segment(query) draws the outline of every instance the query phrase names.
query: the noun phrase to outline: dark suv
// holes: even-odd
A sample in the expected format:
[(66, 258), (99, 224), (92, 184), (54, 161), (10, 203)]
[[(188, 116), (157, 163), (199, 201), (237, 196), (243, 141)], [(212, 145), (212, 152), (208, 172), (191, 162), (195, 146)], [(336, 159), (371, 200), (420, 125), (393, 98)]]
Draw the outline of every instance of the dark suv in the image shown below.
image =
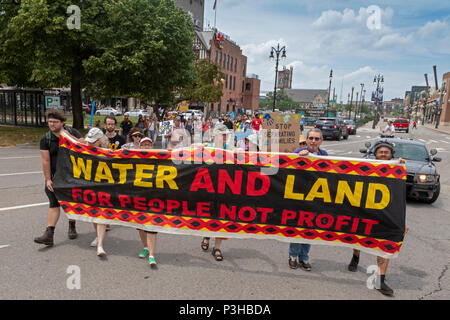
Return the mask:
[[(395, 154), (394, 159), (401, 158), (406, 160), (407, 177), (406, 181), (407, 197), (418, 199), (430, 204), (434, 202), (438, 199), (440, 192), (440, 177), (433, 162), (441, 162), (441, 158), (435, 157), (437, 150), (433, 149), (428, 153), (424, 143), (412, 140), (392, 138), (388, 140), (384, 139), (378, 139), (374, 145), (380, 140), (385, 140), (394, 145)], [(360, 149), (360, 152), (365, 154), (364, 158), (374, 159), (373, 148), (369, 142), (366, 142), (366, 148)]]
[(320, 117), (316, 122), (314, 128), (320, 129), (324, 138), (330, 137), (339, 141), (343, 138), (348, 140), (349, 134), (347, 128), (343, 120), (340, 118)]

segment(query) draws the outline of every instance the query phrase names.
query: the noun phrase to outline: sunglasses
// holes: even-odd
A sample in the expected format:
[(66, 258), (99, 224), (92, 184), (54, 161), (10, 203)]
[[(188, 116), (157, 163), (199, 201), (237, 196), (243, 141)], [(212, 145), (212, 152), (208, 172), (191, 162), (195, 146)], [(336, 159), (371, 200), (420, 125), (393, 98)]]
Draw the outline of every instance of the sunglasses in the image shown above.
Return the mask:
[(322, 139), (318, 137), (308, 137), (308, 140), (313, 141), (319, 141)]
[(142, 135), (132, 135), (132, 137), (141, 138), (145, 137)]

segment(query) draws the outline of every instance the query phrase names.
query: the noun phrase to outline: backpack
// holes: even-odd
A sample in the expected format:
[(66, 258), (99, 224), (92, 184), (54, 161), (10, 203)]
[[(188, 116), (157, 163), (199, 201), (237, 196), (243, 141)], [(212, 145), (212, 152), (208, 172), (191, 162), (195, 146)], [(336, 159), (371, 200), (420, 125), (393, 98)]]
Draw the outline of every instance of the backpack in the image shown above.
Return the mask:
[[(45, 134), (45, 142), (46, 146), (50, 149), (51, 138), (52, 134), (50, 130)], [(74, 135), (74, 132), (72, 127), (64, 127), (64, 129), (68, 131), (71, 135)]]

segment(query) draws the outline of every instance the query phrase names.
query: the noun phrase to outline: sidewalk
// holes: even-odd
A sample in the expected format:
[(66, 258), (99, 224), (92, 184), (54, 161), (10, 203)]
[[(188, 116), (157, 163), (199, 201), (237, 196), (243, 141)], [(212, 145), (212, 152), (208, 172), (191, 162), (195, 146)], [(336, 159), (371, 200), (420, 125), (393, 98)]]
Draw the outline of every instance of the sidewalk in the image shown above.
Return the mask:
[[(446, 134), (450, 134), (450, 126), (444, 126), (441, 124), (438, 129), (435, 128), (435, 124), (425, 124), (424, 127), (426, 127), (427, 129), (431, 129), (431, 130)], [(418, 129), (420, 127), (423, 127), (422, 125), (417, 125)]]

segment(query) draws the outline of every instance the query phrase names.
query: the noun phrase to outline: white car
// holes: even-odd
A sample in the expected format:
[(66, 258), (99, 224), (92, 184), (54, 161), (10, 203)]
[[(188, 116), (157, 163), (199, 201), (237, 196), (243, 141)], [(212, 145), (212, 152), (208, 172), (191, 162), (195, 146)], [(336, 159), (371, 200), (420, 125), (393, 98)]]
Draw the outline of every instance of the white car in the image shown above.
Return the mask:
[(128, 115), (131, 118), (137, 118), (141, 115), (142, 117), (149, 116), (150, 116), (148, 112), (146, 110), (140, 109), (134, 109), (136, 110), (132, 110), (125, 113), (124, 115)]
[(96, 111), (95, 114), (95, 115), (100, 116), (120, 116), (121, 114), (121, 112), (116, 110), (116, 109), (109, 107), (107, 107)]

